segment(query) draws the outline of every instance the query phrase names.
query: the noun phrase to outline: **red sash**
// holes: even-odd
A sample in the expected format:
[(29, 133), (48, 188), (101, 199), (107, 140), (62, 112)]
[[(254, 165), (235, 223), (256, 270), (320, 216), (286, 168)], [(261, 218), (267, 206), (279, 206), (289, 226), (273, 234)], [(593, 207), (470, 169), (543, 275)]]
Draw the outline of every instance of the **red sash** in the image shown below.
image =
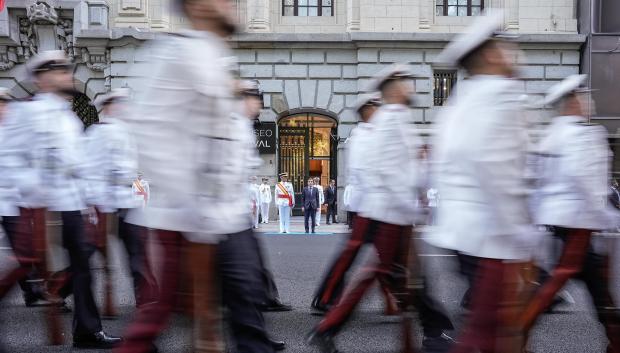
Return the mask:
[(288, 199), (289, 203), (289, 207), (292, 207), (293, 205), (291, 196), (287, 189), (281, 184), (283, 183), (279, 183), (275, 185), (280, 189), (280, 191), (284, 193), (284, 195), (281, 194), (277, 196), (280, 198)]

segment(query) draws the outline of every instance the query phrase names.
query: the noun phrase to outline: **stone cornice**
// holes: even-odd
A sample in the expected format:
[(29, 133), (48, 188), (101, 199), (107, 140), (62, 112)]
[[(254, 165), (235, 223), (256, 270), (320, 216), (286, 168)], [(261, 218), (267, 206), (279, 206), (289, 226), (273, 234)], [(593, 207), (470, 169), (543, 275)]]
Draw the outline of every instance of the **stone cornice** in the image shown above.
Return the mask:
[[(396, 33), (374, 32), (353, 32), (349, 33), (328, 33), (314, 34), (292, 33), (246, 33), (233, 36), (232, 42), (289, 42), (293, 43), (298, 42), (339, 42), (337, 43), (347, 42), (447, 42), (454, 38), (455, 33)], [(518, 41), (524, 43), (567, 43), (580, 44), (586, 41), (587, 36), (583, 34), (565, 33), (543, 33), (539, 34), (519, 34)]]
[[(456, 34), (452, 33), (385, 33), (363, 32), (353, 32), (351, 33), (327, 33), (315, 34), (293, 33), (246, 33), (235, 35), (230, 38), (233, 47), (244, 47), (248, 45), (257, 46), (273, 44), (278, 45), (286, 43), (296, 46), (302, 46), (310, 44), (330, 46), (334, 44), (355, 47), (391, 42), (397, 45), (405, 45), (415, 43), (429, 43), (443, 44), (453, 39)], [(133, 39), (139, 41), (154, 39), (158, 34), (158, 32), (133, 28), (116, 28), (109, 30), (83, 30), (76, 39), (78, 47), (82, 42), (105, 41), (114, 46), (114, 42)], [(551, 44), (579, 46), (585, 42), (587, 38), (586, 34), (563, 33), (543, 33), (539, 34), (521, 34), (517, 41), (526, 45)]]

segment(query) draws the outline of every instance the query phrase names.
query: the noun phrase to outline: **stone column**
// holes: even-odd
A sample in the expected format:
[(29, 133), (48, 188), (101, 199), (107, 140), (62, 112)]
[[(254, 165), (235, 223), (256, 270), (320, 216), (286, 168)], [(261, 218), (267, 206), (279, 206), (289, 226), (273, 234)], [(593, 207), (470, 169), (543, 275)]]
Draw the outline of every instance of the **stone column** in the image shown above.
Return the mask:
[(347, 18), (346, 29), (348, 32), (353, 31), (359, 31), (361, 26), (360, 21), (360, 0), (347, 0), (346, 6), (347, 12)]
[(419, 6), (420, 4), (419, 13), (419, 31), (429, 32), (431, 29), (431, 25), (433, 21), (434, 5), (434, 0), (419, 0)]
[(170, 24), (171, 20), (170, 15), (170, 8), (171, 8), (169, 0), (150, 0), (149, 4), (150, 22), (150, 27), (154, 29), (165, 30), (170, 29)]
[(515, 32), (519, 30), (519, 0), (506, 0), (505, 7), (507, 11), (507, 29), (510, 31), (515, 31)]
[(121, 27), (127, 27), (131, 26), (141, 28), (147, 27), (148, 21), (148, 0), (117, 0), (117, 13), (118, 15), (115, 19), (116, 26)]
[(248, 30), (255, 32), (266, 32), (270, 31), (271, 27), (270, 22), (270, 12), (271, 8), (269, 0), (249, 0), (241, 2), (241, 4), (245, 3), (247, 6), (246, 17), (248, 22), (247, 23)]

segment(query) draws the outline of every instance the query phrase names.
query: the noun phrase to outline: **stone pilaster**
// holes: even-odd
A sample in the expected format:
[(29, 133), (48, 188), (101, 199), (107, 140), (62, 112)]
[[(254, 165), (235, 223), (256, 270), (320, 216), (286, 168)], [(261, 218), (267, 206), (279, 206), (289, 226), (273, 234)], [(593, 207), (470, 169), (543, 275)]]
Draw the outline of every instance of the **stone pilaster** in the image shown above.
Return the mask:
[(418, 27), (420, 31), (426, 32), (431, 30), (431, 25), (433, 22), (434, 4), (434, 0), (419, 0), (419, 25)]
[(244, 2), (247, 4), (247, 10), (246, 14), (247, 18), (247, 27), (249, 31), (256, 32), (267, 32), (271, 30), (270, 15), (271, 11), (270, 4), (270, 0), (248, 0)]
[(347, 0), (346, 6), (347, 12), (347, 19), (346, 28), (347, 32), (355, 31), (359, 31), (361, 25), (360, 20), (361, 22), (360, 9), (360, 0)]

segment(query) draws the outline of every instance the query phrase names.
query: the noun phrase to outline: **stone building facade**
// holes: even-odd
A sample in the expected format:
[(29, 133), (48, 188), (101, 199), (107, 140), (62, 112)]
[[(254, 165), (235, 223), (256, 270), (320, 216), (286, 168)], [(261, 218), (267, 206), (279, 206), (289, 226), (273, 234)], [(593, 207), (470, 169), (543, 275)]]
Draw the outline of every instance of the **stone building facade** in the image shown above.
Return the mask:
[[(410, 120), (423, 131), (431, 131), (434, 117), (443, 102), (442, 92), (462, 78), (461, 74), (432, 66), (433, 59), (453, 36), (471, 22), (474, 16), (445, 16), (443, 6), (481, 3), (485, 8), (501, 7), (506, 9), (505, 28), (519, 34), (520, 58), (524, 90), (535, 96), (568, 75), (580, 72), (581, 49), (587, 38), (577, 32), (576, 0), (246, 0), (238, 2), (238, 13), (245, 30), (230, 40), (238, 59), (241, 78), (258, 79), (265, 94), (265, 108), (260, 118), (275, 146), (261, 151), (265, 163), (258, 176), (267, 176), (273, 184), (279, 171), (292, 173), (299, 189), (307, 176), (320, 176), (323, 185), (336, 178), (341, 194), (345, 184), (344, 171), (346, 140), (356, 123), (356, 117), (351, 108), (360, 92), (364, 91), (371, 76), (392, 62), (409, 62), (420, 79), (416, 79), (417, 103)], [(155, 36), (158, 31), (176, 30), (184, 26), (184, 20), (170, 12), (170, 0), (7, 0), (7, 8), (0, 12), (0, 85), (10, 88), (15, 97), (26, 97), (34, 92), (22, 64), (39, 49), (65, 49), (76, 63), (76, 86), (83, 94), (83, 100), (88, 101), (112, 88), (135, 86), (135, 75), (148, 68), (142, 44)], [(327, 16), (284, 16), (286, 3), (299, 7), (304, 1), (320, 1)]]

